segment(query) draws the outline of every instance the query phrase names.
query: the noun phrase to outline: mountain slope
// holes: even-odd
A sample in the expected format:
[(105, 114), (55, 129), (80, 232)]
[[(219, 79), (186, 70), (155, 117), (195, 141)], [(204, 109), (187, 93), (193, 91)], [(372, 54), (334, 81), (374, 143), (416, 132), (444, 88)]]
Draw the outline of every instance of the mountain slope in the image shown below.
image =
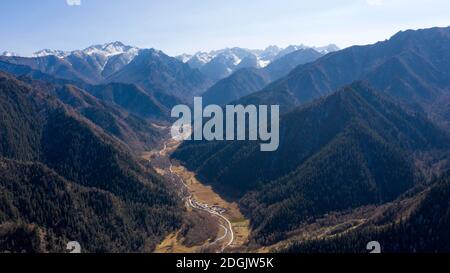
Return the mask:
[[(1, 199), (0, 219), (2, 225), (8, 222), (33, 224), (55, 233), (56, 238), (63, 240), (70, 235), (73, 224), (64, 225), (47, 219), (58, 219), (60, 211), (66, 209), (59, 202), (66, 202), (70, 221), (78, 212), (72, 204), (79, 204), (79, 217), (92, 214), (88, 211), (94, 210), (100, 217), (84, 221), (77, 226), (79, 239), (87, 251), (141, 251), (152, 248), (166, 233), (177, 227), (181, 218), (178, 212), (179, 205), (174, 194), (166, 188), (163, 181), (152, 169), (137, 162), (125, 146), (84, 118), (75, 110), (48, 93), (0, 72), (0, 95), (1, 131), (0, 156), (9, 159), (32, 162), (32, 165), (7, 160), (2, 163), (3, 171), (11, 175), (1, 177), (0, 195)], [(69, 197), (61, 199), (41, 197), (47, 201), (37, 201), (30, 206), (17, 207), (20, 197), (31, 193), (30, 183), (46, 183), (45, 181), (54, 181), (60, 189), (65, 185), (76, 184), (70, 187), (75, 193), (68, 191)], [(89, 221), (96, 221), (94, 227), (98, 228), (98, 232), (83, 232), (92, 228)], [(114, 202), (113, 208), (106, 213), (105, 207)], [(113, 232), (107, 228), (115, 229), (118, 233)], [(55, 178), (55, 171), (60, 178)], [(35, 216), (42, 212), (42, 216)], [(39, 190), (45, 188), (44, 184)]]
[(258, 64), (257, 57), (249, 51), (245, 49), (237, 48), (233, 48), (220, 51), (203, 65), (199, 68), (202, 73), (208, 77), (215, 80), (219, 80), (224, 78), (230, 75), (235, 71), (241, 68), (257, 68)]
[[(147, 101), (142, 101), (142, 110), (136, 107), (138, 104), (131, 101), (131, 108), (128, 98), (124, 95), (112, 102), (105, 98), (98, 99), (88, 94), (87, 92), (72, 85), (56, 86), (51, 93), (63, 102), (77, 110), (85, 117), (109, 134), (121, 140), (130, 147), (131, 150), (135, 152), (147, 151), (155, 147), (163, 137), (163, 132), (155, 128), (150, 120), (146, 119), (154, 115), (154, 109), (158, 109), (157, 116), (160, 118), (166, 116), (159, 112), (159, 107), (149, 108), (146, 107), (153, 104), (147, 104)], [(100, 87), (101, 92), (108, 92), (110, 89), (104, 87)], [(129, 108), (129, 112), (121, 110)], [(115, 107), (118, 100), (119, 106)]]
[[(170, 207), (146, 207), (136, 203), (129, 203), (108, 192), (94, 188), (84, 187), (78, 185), (65, 179), (44, 165), (37, 163), (26, 163), (0, 158), (0, 205), (0, 249), (19, 253), (25, 251), (29, 253), (44, 252), (55, 252), (62, 253), (66, 251), (65, 247), (68, 242), (76, 239), (80, 241), (83, 252), (122, 252), (151, 251), (154, 245), (153, 238), (161, 238), (165, 228), (156, 222), (171, 217)], [(158, 227), (161, 233), (150, 230), (151, 226)], [(148, 218), (140, 217), (144, 214), (150, 214)]]
[(230, 76), (216, 83), (202, 95), (204, 104), (207, 105), (212, 104), (223, 105), (262, 89), (270, 82), (270, 76), (265, 71), (253, 68), (245, 68), (235, 72)]
[(96, 80), (91, 80), (90, 76), (86, 76), (85, 74), (78, 71), (73, 68), (70, 62), (53, 55), (46, 56), (33, 58), (15, 57), (0, 57), (0, 61), (18, 65), (27, 66), (34, 70), (37, 70), (43, 73), (48, 74), (61, 79), (70, 80), (80, 82), (92, 83)]
[(281, 104), (286, 112), (297, 105), (303, 104), (331, 93), (343, 86), (358, 80), (365, 80), (371, 83), (374, 87), (391, 95), (402, 99), (409, 104), (417, 104), (433, 113), (432, 104), (447, 94), (450, 86), (450, 53), (448, 49), (450, 45), (450, 27), (446, 28), (436, 28), (413, 31), (412, 30), (398, 33), (389, 40), (372, 45), (351, 47), (340, 51), (329, 54), (310, 64), (299, 67), (293, 71), (289, 75), (270, 85), (262, 91), (251, 95), (240, 101), (245, 104)]
[(270, 76), (272, 81), (277, 80), (285, 76), (295, 68), (300, 65), (310, 63), (315, 61), (324, 55), (316, 50), (307, 48), (308, 49), (303, 49), (297, 50), (293, 52), (278, 58), (265, 68), (264, 69)]
[(162, 105), (161, 103), (144, 91), (134, 85), (128, 84), (119, 84), (100, 85), (89, 87), (88, 92), (102, 101), (107, 102), (113, 105), (116, 105), (123, 109), (140, 117), (145, 118), (151, 118), (156, 119), (169, 116), (169, 106)]
[(152, 50), (141, 50), (138, 56), (129, 64), (119, 71), (107, 78), (106, 82), (112, 83), (114, 82), (135, 84), (149, 91), (161, 92), (187, 100), (191, 99), (195, 95), (201, 94), (210, 85), (209, 81), (198, 70), (192, 69), (187, 65), (174, 58), (172, 58), (159, 51)]
[(272, 153), (259, 152), (259, 143), (251, 142), (237, 142), (185, 143), (173, 156), (181, 160), (198, 173), (199, 177), (230, 197), (239, 198), (241, 206), (251, 217), (254, 231), (253, 236), (258, 243), (269, 243), (282, 239), (286, 232), (294, 228), (310, 217), (316, 217), (331, 211), (348, 209), (368, 204), (378, 204), (392, 200), (414, 185), (418, 171), (414, 165), (413, 152), (448, 149), (450, 140), (447, 134), (436, 127), (420, 114), (411, 114), (405, 111), (388, 98), (378, 93), (364, 83), (356, 83), (324, 99), (294, 111), (282, 117), (280, 127), (280, 148)]
[(449, 244), (450, 238), (448, 231), (450, 227), (450, 177), (446, 175), (434, 182), (430, 190), (424, 191), (425, 197), (419, 199), (408, 216), (403, 218), (403, 220), (385, 223), (370, 223), (356, 229), (333, 236), (321, 239), (312, 239), (305, 241), (296, 241), (280, 251), (284, 252), (307, 253), (346, 253), (365, 252), (367, 243), (371, 241), (376, 241), (380, 243), (382, 248), (382, 253), (448, 253), (450, 250)]
[(79, 51), (65, 52), (46, 50), (37, 53), (32, 57), (0, 56), (0, 62), (25, 66), (58, 79), (68, 80), (82, 85), (86, 84), (93, 85), (113, 83), (121, 83), (136, 84), (150, 95), (160, 96), (163, 101), (174, 95), (186, 100), (205, 91), (211, 85), (210, 81), (196, 69), (192, 69), (186, 64), (159, 51), (152, 49), (140, 49), (117, 42), (103, 45), (95, 45)]
[(99, 85), (92, 85), (82, 82), (59, 79), (38, 70), (34, 70), (27, 66), (8, 63), (0, 60), (0, 70), (7, 72), (19, 77), (23, 78), (27, 77), (36, 80), (47, 82), (56, 85), (73, 85), (84, 90), (102, 101), (127, 111), (145, 119), (150, 118), (150, 119), (165, 120), (168, 118), (168, 114), (173, 106), (182, 103), (177, 98), (161, 92), (145, 91), (134, 85), (130, 84), (114, 83)]
[(43, 57), (54, 56), (62, 60), (69, 62), (76, 71), (83, 74), (93, 81), (98, 82), (103, 78), (117, 71), (130, 62), (138, 54), (139, 49), (135, 47), (125, 45), (120, 42), (114, 42), (101, 45), (94, 45), (82, 50), (77, 50), (70, 52), (66, 52), (58, 50), (52, 50), (46, 49), (36, 52), (31, 56), (36, 58)]
[[(98, 98), (92, 96), (87, 91), (83, 90), (67, 81), (54, 79), (53, 77), (39, 73), (27, 72), (28, 70), (22, 71), (13, 71), (19, 74), (25, 74), (19, 79), (25, 82), (44, 93), (56, 97), (66, 104), (76, 109), (85, 117), (104, 130), (109, 134), (121, 140), (125, 143), (134, 151), (142, 151), (152, 149), (163, 136), (163, 133), (158, 130), (152, 125), (153, 119), (157, 119), (158, 121), (167, 119), (167, 113), (149, 99), (135, 100), (136, 92), (137, 88), (134, 86), (115, 84), (104, 86), (92, 86), (85, 84), (76, 84), (88, 88), (98, 96)], [(146, 98), (150, 96), (138, 90), (138, 96)], [(27, 76), (29, 75), (32, 77), (45, 80), (35, 80)], [(125, 95), (122, 91), (126, 91)]]
[(83, 50), (78, 50), (69, 53), (63, 58), (71, 63), (72, 67), (81, 73), (85, 74), (92, 82), (99, 83), (106, 77), (120, 70), (134, 59), (138, 55), (139, 51), (137, 48), (125, 45), (120, 42), (115, 42), (102, 45), (97, 45), (89, 47)]
[(203, 95), (203, 97), (205, 104), (214, 104), (223, 105), (249, 95), (262, 89), (271, 82), (272, 82), (286, 75), (297, 66), (314, 61), (324, 55), (312, 49), (301, 49), (285, 55), (277, 59), (266, 67), (261, 69), (249, 68), (242, 69), (237, 71), (230, 76), (218, 82), (206, 91)]
[(303, 45), (296, 46), (292, 45), (284, 49), (277, 46), (270, 46), (262, 50), (255, 50), (236, 47), (217, 50), (209, 52), (199, 52), (193, 55), (188, 55), (186, 54), (176, 57), (180, 60), (188, 64), (193, 68), (201, 71), (210, 78), (216, 80), (220, 80), (225, 78), (237, 71), (244, 68), (255, 68), (260, 69), (266, 67), (277, 60), (296, 51), (307, 50), (311, 50), (322, 55), (339, 50), (338, 46), (330, 45), (323, 47), (310, 47)]

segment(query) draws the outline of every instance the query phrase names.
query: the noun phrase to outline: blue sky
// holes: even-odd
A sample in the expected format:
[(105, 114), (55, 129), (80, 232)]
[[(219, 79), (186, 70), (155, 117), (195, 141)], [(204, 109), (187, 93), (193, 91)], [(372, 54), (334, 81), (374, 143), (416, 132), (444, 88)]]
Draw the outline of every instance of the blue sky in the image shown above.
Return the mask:
[(332, 43), (344, 47), (356, 44), (367, 44), (388, 38), (400, 30), (450, 25), (450, 1), (446, 0), (293, 0), (141, 0), (82, 0), (80, 5), (68, 5), (67, 1), (76, 2), (80, 0), (0, 0), (0, 51), (8, 50), (24, 54), (29, 54), (39, 49), (45, 48), (69, 50), (85, 48), (90, 45), (114, 41), (119, 41), (144, 48), (153, 47), (162, 50), (171, 55), (236, 46), (251, 48), (263, 48), (269, 45), (285, 46), (292, 44), (322, 45)]

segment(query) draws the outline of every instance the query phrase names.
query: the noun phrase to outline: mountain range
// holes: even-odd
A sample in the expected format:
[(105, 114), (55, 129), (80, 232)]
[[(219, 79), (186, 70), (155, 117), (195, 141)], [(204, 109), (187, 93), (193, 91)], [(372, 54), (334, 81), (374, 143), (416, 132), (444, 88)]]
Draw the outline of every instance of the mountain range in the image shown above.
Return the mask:
[[(172, 230), (180, 221), (179, 204), (174, 194), (152, 168), (137, 161), (128, 148), (104, 130), (88, 120), (75, 109), (61, 101), (44, 86), (22, 81), (10, 75), (0, 72), (0, 112), (2, 117), (0, 124), (2, 140), (0, 144), (1, 199), (0, 220), (1, 248), (20, 252), (27, 249), (32, 252), (63, 252), (66, 240), (77, 237), (89, 252), (124, 252), (145, 251), (153, 248), (166, 232)], [(17, 243), (24, 240), (31, 243), (26, 245)]]
[(178, 234), (188, 213), (172, 182), (147, 160), (140, 158), (143, 152), (167, 150), (167, 136), (171, 122), (170, 111), (177, 104), (191, 104), (193, 96), (202, 96), (206, 104), (279, 104), (281, 108), (279, 150), (261, 153), (259, 141), (185, 141), (171, 154), (172, 164), (180, 163), (194, 173), (200, 182), (211, 186), (222, 198), (237, 204), (252, 228), (245, 251), (269, 249), (281, 252), (364, 252), (368, 241), (379, 240), (387, 252), (448, 252), (450, 143), (450, 27), (402, 31), (387, 40), (371, 45), (350, 47), (342, 50), (333, 45), (322, 48), (310, 48), (305, 46), (269, 47), (261, 51), (236, 48), (172, 57), (156, 49), (141, 49), (116, 42), (74, 51), (42, 50), (27, 58), (6, 52), (0, 59), (0, 248), (15, 252), (63, 252), (67, 242), (77, 238), (87, 252), (151, 252), (168, 234)]
[(283, 76), (296, 66), (315, 59), (324, 54), (338, 50), (337, 46), (333, 45), (317, 48), (310, 48), (304, 45), (281, 48), (274, 46), (269, 47), (264, 50), (251, 50), (240, 48), (223, 49), (206, 53), (200, 52), (189, 58), (185, 55), (173, 58), (158, 50), (152, 49), (141, 49), (118, 42), (114, 42), (101, 45), (95, 45), (82, 50), (66, 51), (45, 49), (34, 53), (29, 57), (22, 57), (6, 51), (0, 58), (1, 61), (11, 64), (22, 65), (57, 78), (94, 85), (113, 83), (124, 83), (133, 84), (151, 94), (157, 93), (175, 97), (187, 103), (191, 103), (193, 96), (200, 96), (217, 81), (230, 75), (234, 72), (241, 69), (261, 68), (257, 74), (259, 84), (255, 85), (248, 90), (240, 91), (238, 96), (231, 96), (232, 99), (236, 99), (256, 91), (274, 80)]
[[(407, 191), (424, 185), (447, 169), (450, 156), (448, 130), (448, 100), (450, 89), (449, 60), (450, 28), (433, 28), (424, 30), (400, 32), (388, 40), (373, 45), (352, 47), (326, 55), (313, 62), (298, 66), (286, 76), (270, 84), (262, 90), (230, 103), (255, 104), (280, 104), (284, 114), (281, 118), (280, 131), (280, 148), (272, 153), (261, 153), (256, 142), (230, 142), (226, 141), (206, 142), (186, 141), (172, 156), (181, 161), (205, 181), (231, 200), (236, 200), (251, 220), (253, 230), (252, 240), (258, 244), (271, 244), (284, 240), (304, 223), (323, 217), (329, 213), (346, 211), (369, 205), (379, 205), (401, 198)], [(254, 75), (247, 74), (248, 78), (238, 80), (244, 83)]]
[(338, 51), (339, 49), (336, 45), (332, 44), (322, 47), (310, 47), (303, 45), (296, 46), (292, 45), (285, 48), (281, 48), (277, 46), (270, 46), (263, 50), (254, 50), (235, 47), (219, 50), (214, 50), (210, 52), (199, 52), (193, 55), (184, 54), (176, 57), (180, 60), (188, 64), (193, 68), (197, 68), (210, 78), (216, 80), (222, 79), (230, 75), (237, 70), (244, 68), (263, 68), (267, 66), (271, 63), (280, 58), (295, 51), (308, 49), (312, 49), (321, 54), (327, 54), (331, 52)]
[(150, 49), (138, 49), (134, 47), (126, 46), (119, 42), (109, 44), (93, 46), (86, 49), (69, 52), (46, 50), (35, 53), (33, 57), (4, 56), (0, 57), (0, 61), (11, 64), (22, 65), (60, 79), (68, 80), (84, 84), (85, 83), (93, 85), (113, 83), (119, 82), (133, 84), (142, 89), (150, 95), (156, 93), (171, 96), (175, 95), (184, 100), (190, 100), (194, 95), (207, 89), (210, 85), (210, 80), (198, 71), (158, 50)]
[(83, 50), (77, 50), (70, 52), (55, 50), (51, 50), (47, 49), (36, 52), (30, 58), (11, 55), (4, 57), (14, 57), (7, 61), (19, 64), (27, 65), (31, 67), (53, 75), (72, 80), (82, 80), (89, 83), (96, 83), (108, 76), (119, 70), (133, 60), (139, 54), (139, 49), (125, 45), (119, 42), (115, 42), (102, 45), (97, 45), (89, 47)]
[(366, 80), (379, 90), (387, 93), (410, 105), (416, 105), (435, 116), (437, 122), (448, 123), (445, 114), (441, 117), (433, 105), (448, 100), (448, 89), (450, 78), (449, 52), (445, 49), (450, 45), (450, 28), (433, 28), (423, 30), (399, 32), (389, 40), (366, 46), (355, 46), (329, 54), (309, 64), (297, 67), (287, 76), (271, 84), (259, 92), (250, 95), (240, 101), (241, 103), (262, 104), (280, 104), (286, 112), (293, 107), (310, 102), (333, 92), (337, 89), (358, 80)]
[(324, 55), (313, 49), (299, 49), (276, 59), (264, 68), (243, 68), (236, 71), (228, 77), (217, 82), (205, 92), (202, 96), (205, 104), (213, 104), (222, 105), (234, 101), (258, 91), (262, 89), (270, 83), (275, 81), (285, 76), (296, 67), (316, 60)]
[(254, 240), (262, 244), (273, 243), (285, 238), (286, 233), (291, 231), (310, 218), (320, 216), (333, 211), (340, 211), (370, 204), (381, 204), (393, 200), (425, 179), (419, 168), (414, 165), (420, 159), (413, 157), (418, 154), (430, 154), (428, 160), (424, 165), (433, 165), (432, 154), (438, 152), (449, 157), (450, 139), (448, 133), (435, 125), (422, 114), (405, 110), (392, 99), (375, 90), (367, 84), (357, 82), (325, 98), (290, 112), (281, 118), (280, 131), (280, 147), (275, 153), (262, 153), (255, 142), (187, 142), (175, 152), (174, 157), (196, 172), (201, 180), (207, 181), (220, 192), (234, 200), (239, 200), (242, 209), (247, 212), (252, 222)]
[(26, 66), (12, 64), (0, 61), (0, 70), (13, 74), (23, 81), (40, 87), (58, 98), (63, 102), (81, 111), (82, 114), (96, 124), (123, 141), (128, 145), (138, 151), (145, 150), (154, 147), (163, 136), (160, 130), (155, 129), (154, 123), (166, 123), (169, 119), (170, 109), (175, 105), (182, 103), (179, 99), (162, 93), (154, 92), (147, 92), (135, 85), (120, 83), (113, 83), (101, 85), (93, 85), (72, 81), (59, 79)]

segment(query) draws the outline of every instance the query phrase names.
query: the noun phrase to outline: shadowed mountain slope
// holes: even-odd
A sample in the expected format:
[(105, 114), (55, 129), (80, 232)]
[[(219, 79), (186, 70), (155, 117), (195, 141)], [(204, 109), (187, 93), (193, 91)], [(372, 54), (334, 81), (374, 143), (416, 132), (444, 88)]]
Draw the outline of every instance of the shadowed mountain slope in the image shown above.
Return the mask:
[(230, 76), (218, 82), (206, 91), (203, 95), (204, 103), (207, 104), (213, 104), (224, 105), (232, 101), (234, 101), (258, 91), (262, 89), (270, 83), (286, 75), (297, 66), (314, 61), (323, 56), (322, 54), (313, 49), (301, 49), (281, 57), (270, 64), (267, 67), (259, 69), (253, 68), (245, 68), (237, 71)]
[(368, 204), (380, 204), (394, 199), (413, 186), (421, 175), (414, 163), (414, 153), (438, 150), (448, 150), (450, 143), (448, 134), (434, 125), (420, 113), (410, 113), (399, 106), (390, 99), (363, 83), (355, 83), (325, 98), (295, 110), (282, 117), (280, 127), (280, 145), (278, 150), (272, 153), (260, 152), (258, 142), (185, 142), (173, 156), (182, 161), (198, 173), (199, 177), (232, 198), (239, 198), (241, 206), (251, 217), (254, 230), (254, 238), (262, 244), (282, 239), (285, 231), (291, 230), (310, 217), (320, 216), (328, 212), (344, 210)]
[[(86, 119), (73, 108), (56, 98), (51, 92), (18, 80), (11, 76), (0, 72), (0, 137), (1, 176), (0, 181), (0, 217), (2, 229), (13, 223), (17, 228), (11, 228), (10, 232), (31, 230), (35, 227), (44, 234), (48, 232), (50, 237), (42, 240), (60, 240), (65, 243), (65, 238), (77, 239), (87, 251), (113, 252), (118, 251), (142, 251), (152, 249), (166, 233), (174, 229), (180, 223), (179, 204), (174, 194), (167, 189), (162, 179), (149, 167), (137, 162), (125, 146), (107, 133)], [(73, 103), (81, 93), (66, 90), (66, 95), (74, 95)], [(55, 244), (55, 248), (62, 249), (65, 245)]]

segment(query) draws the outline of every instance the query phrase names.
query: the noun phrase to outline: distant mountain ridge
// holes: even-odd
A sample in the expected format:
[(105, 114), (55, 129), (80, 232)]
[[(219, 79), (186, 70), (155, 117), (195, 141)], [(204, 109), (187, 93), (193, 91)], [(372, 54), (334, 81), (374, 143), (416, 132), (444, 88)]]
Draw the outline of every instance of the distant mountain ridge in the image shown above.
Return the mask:
[[(307, 103), (331, 93), (341, 87), (358, 80), (366, 80), (379, 90), (387, 93), (411, 105), (418, 105), (428, 112), (434, 114), (434, 110), (439, 109), (433, 105), (448, 100), (448, 94), (450, 90), (450, 38), (450, 27), (418, 30), (410, 30), (397, 33), (391, 39), (371, 45), (363, 46), (355, 46), (329, 54), (312, 63), (297, 68), (285, 77), (271, 84), (261, 91), (250, 95), (239, 101), (244, 104), (280, 104), (285, 112), (296, 106)], [(445, 117), (435, 117), (448, 125)]]
[[(102, 45), (91, 46), (83, 50), (76, 50), (68, 52), (59, 50), (55, 50), (45, 49), (34, 53), (29, 57), (24, 57), (16, 55), (3, 55), (6, 57), (18, 57), (8, 60), (17, 64), (29, 65), (34, 69), (38, 69), (47, 73), (53, 72), (57, 76), (61, 76), (73, 80), (83, 80), (90, 83), (101, 81), (102, 77), (115, 72), (133, 60), (139, 54), (139, 49), (131, 46), (127, 46), (120, 42), (115, 42)], [(60, 73), (53, 68), (56, 64), (68, 72), (65, 74)], [(34, 63), (32, 60), (36, 60)]]
[(122, 42), (116, 41), (117, 42), (112, 42), (104, 44), (94, 45), (88, 47), (82, 50), (65, 51), (59, 50), (47, 49), (43, 49), (33, 53), (31, 56), (21, 56), (24, 57), (37, 57), (56, 56), (62, 58), (64, 58), (72, 54), (81, 53), (88, 55), (101, 55), (105, 57), (110, 57), (115, 55), (124, 54), (126, 53), (132, 55), (136, 56), (140, 48), (123, 44)]
[[(135, 47), (127, 46), (119, 42), (102, 45), (91, 46), (86, 49), (69, 52), (46, 50), (36, 53), (36, 57), (0, 56), (1, 62), (25, 66), (60, 79), (68, 80), (84, 84), (98, 85), (97, 84), (121, 83), (134, 84), (142, 89), (150, 95), (157, 94), (167, 100), (169, 96), (176, 96), (180, 99), (189, 102), (193, 96), (206, 90), (211, 84), (210, 80), (198, 71), (176, 59), (168, 56), (161, 51), (152, 49), (139, 49)], [(177, 99), (169, 99), (174, 101)]]
[(18, 56), (18, 54), (14, 52), (10, 51), (5, 51), (1, 54), (0, 55), (1, 56), (9, 57)]
[(173, 58), (158, 50), (152, 49), (142, 49), (124, 44), (120, 42), (113, 42), (100, 45), (94, 45), (82, 50), (66, 51), (47, 49), (38, 51), (29, 56), (19, 56), (13, 53), (6, 53), (0, 56), (0, 60), (14, 64), (28, 66), (32, 69), (40, 71), (58, 78), (91, 84), (102, 84), (115, 82), (135, 84), (149, 92), (160, 92), (170, 95), (174, 95), (187, 102), (191, 101), (193, 96), (202, 94), (218, 80), (222, 79), (243, 68), (265, 68), (275, 61), (300, 49), (310, 49), (316, 52), (328, 53), (339, 49), (334, 45), (311, 48), (303, 45), (284, 48), (272, 46), (262, 50), (252, 50), (240, 48), (234, 48), (218, 50), (207, 53), (199, 52), (193, 56), (183, 55)]
[(174, 58), (168, 56), (160, 51), (152, 49), (147, 50), (141, 50), (139, 54), (131, 62), (115, 73), (105, 79), (106, 83), (128, 83), (135, 84), (147, 90), (162, 92), (178, 97), (188, 102), (196, 95), (203, 93), (212, 83), (198, 70), (190, 68), (187, 64), (181, 62)]
[(243, 68), (238, 70), (228, 77), (219, 81), (211, 87), (202, 95), (205, 104), (215, 104), (222, 105), (234, 101), (258, 91), (262, 90), (268, 84), (286, 75), (299, 65), (312, 62), (323, 56), (324, 55), (311, 48), (299, 49), (276, 59), (267, 66), (259, 69), (255, 68)]
[(333, 44), (322, 47), (310, 47), (303, 45), (296, 46), (292, 45), (285, 48), (281, 48), (277, 46), (270, 46), (263, 50), (257, 50), (241, 48), (237, 47), (218, 50), (214, 50), (209, 52), (199, 52), (193, 55), (184, 54), (176, 57), (180, 60), (188, 64), (193, 68), (199, 68), (204, 74), (213, 79), (218, 80), (222, 79), (230, 75), (237, 70), (244, 68), (264, 68), (274, 61), (286, 55), (298, 50), (305, 49), (312, 49), (322, 54), (327, 54), (339, 50), (337, 46)]

